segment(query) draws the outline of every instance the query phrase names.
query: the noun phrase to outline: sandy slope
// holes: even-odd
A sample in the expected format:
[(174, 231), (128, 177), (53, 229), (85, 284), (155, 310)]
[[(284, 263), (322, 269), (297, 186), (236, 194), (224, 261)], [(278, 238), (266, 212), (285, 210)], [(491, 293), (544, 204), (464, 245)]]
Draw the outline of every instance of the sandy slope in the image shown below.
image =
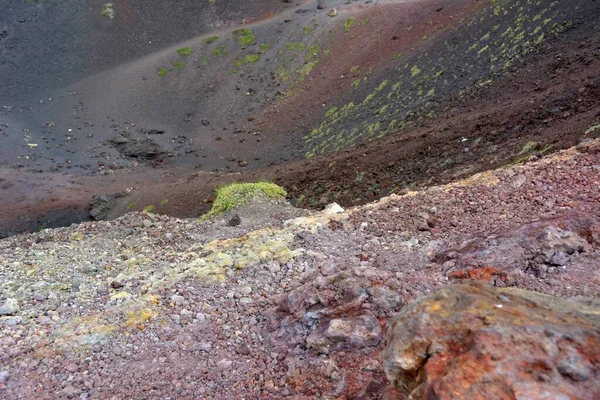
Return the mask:
[[(285, 186), (300, 206), (317, 208), (335, 200), (345, 205), (360, 204), (406, 188), (446, 182), (523, 158), (519, 153), (534, 141), (532, 152), (558, 150), (595, 136), (585, 132), (598, 122), (598, 38), (593, 17), (598, 3), (590, 2), (574, 8), (549, 1), (527, 7), (528, 19), (514, 13), (519, 0), (501, 2), (509, 14), (496, 13), (491, 3), (429, 0), (417, 2), (354, 3), (340, 6), (338, 17), (330, 18), (312, 2), (300, 5), (267, 21), (252, 25), (257, 44), (242, 48), (231, 31), (221, 30), (219, 41), (207, 46), (201, 36), (81, 81), (33, 108), (0, 109), (0, 114), (11, 123), (0, 134), (13, 129), (36, 148), (10, 134), (11, 144), (1, 149), (9, 160), (24, 167), (3, 172), (1, 222), (11, 225), (9, 220), (27, 208), (28, 223), (15, 223), (3, 231), (30, 229), (78, 220), (81, 214), (67, 218), (75, 201), (83, 214), (92, 195), (137, 188), (116, 206), (113, 215), (119, 215), (135, 202), (135, 210), (170, 199), (162, 211), (179, 216), (194, 216), (207, 210), (215, 184), (236, 180), (271, 179)], [(507, 70), (496, 71), (482, 82), (494, 64), (483, 42), (501, 46), (500, 24), (514, 30), (522, 19), (527, 35), (512, 35), (520, 52)], [(106, 140), (123, 132), (134, 138), (155, 140), (165, 152), (149, 164), (125, 158)], [(323, 151), (340, 136), (339, 147), (356, 135), (356, 147), (306, 160), (317, 142), (306, 136), (321, 126), (334, 134), (323, 132)], [(404, 123), (406, 127), (379, 140), (359, 144), (362, 139), (389, 133), (377, 130), (392, 123), (389, 112), (417, 112)], [(341, 109), (350, 102), (360, 105), (355, 113), (347, 113), (332, 121), (326, 114), (334, 107)], [(548, 19), (542, 30), (546, 39), (531, 50), (528, 38)], [(235, 62), (248, 54), (261, 56), (256, 63), (235, 67)], [(177, 56), (176, 49), (187, 44), (195, 51), (188, 57)], [(47, 174), (47, 168), (70, 175), (70, 184), (63, 186), (64, 178)], [(230, 54), (214, 57), (213, 50), (223, 45)], [(302, 69), (318, 60), (311, 72), (301, 80)], [(166, 77), (159, 77), (156, 72), (161, 65), (170, 68)], [(144, 135), (150, 129), (166, 130), (163, 135)], [(391, 93), (399, 82), (405, 98)], [(182, 70), (169, 65), (174, 61), (186, 62)], [(346, 31), (344, 21), (356, 20)], [(437, 76), (441, 66), (450, 71)]]

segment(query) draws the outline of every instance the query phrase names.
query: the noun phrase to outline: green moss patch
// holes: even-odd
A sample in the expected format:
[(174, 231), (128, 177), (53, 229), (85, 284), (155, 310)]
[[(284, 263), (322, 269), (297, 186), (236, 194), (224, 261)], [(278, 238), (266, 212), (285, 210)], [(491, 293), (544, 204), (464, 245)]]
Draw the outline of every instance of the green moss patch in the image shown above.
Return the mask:
[(211, 36), (207, 38), (204, 39), (204, 42), (207, 44), (211, 44), (215, 42), (219, 39), (219, 36), (214, 35), (216, 36)]
[(212, 54), (215, 56), (227, 55), (228, 53), (224, 46), (220, 46), (213, 49)]
[(539, 156), (551, 150), (552, 146), (551, 145), (543, 147), (540, 143), (531, 141), (525, 144), (518, 156), (512, 163), (514, 164), (518, 164), (522, 163), (526, 161), (533, 156)]
[(345, 32), (349, 32), (351, 27), (356, 23), (356, 18), (352, 17), (350, 17), (345, 20), (343, 24)]
[(182, 47), (184, 48), (177, 49), (177, 54), (181, 56), (189, 56), (193, 54), (193, 51), (191, 47)]
[(233, 35), (238, 37), (238, 42), (240, 46), (244, 47), (252, 45), (256, 43), (256, 39), (251, 28), (247, 28), (243, 29), (238, 29), (233, 31)]
[(260, 56), (256, 54), (249, 54), (245, 56), (245, 62), (248, 63), (256, 63), (260, 58)]
[(281, 187), (275, 184), (267, 182), (259, 182), (255, 183), (236, 183), (220, 187), (216, 189), (216, 198), (210, 211), (199, 219), (204, 221), (216, 215), (218, 215), (244, 205), (253, 198), (258, 196), (268, 199), (285, 199), (287, 192)]
[(114, 4), (112, 3), (106, 3), (102, 5), (100, 13), (101, 16), (106, 17), (112, 19), (115, 17), (115, 13)]
[(166, 76), (168, 74), (168, 70), (166, 68), (162, 67), (160, 67), (157, 72), (159, 76), (164, 77), (162, 76)]

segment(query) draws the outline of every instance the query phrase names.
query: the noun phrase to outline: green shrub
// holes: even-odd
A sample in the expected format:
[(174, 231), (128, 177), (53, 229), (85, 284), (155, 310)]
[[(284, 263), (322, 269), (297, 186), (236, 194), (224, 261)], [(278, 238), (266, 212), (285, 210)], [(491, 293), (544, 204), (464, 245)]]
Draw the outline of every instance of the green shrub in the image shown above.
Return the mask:
[(204, 221), (216, 215), (218, 215), (244, 205), (253, 198), (258, 196), (268, 199), (285, 199), (287, 192), (281, 187), (275, 184), (268, 182), (258, 182), (254, 183), (236, 183), (216, 188), (216, 198), (210, 211), (199, 219)]

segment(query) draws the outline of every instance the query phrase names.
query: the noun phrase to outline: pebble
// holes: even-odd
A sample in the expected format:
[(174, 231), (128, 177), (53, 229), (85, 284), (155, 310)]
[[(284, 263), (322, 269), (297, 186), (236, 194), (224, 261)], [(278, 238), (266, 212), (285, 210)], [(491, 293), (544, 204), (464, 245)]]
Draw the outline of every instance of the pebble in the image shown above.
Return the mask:
[(6, 384), (10, 378), (10, 373), (7, 371), (2, 370), (1, 372), (0, 370), (0, 384)]
[(23, 318), (19, 316), (5, 316), (7, 317), (0, 318), (0, 324), (2, 324), (8, 326), (16, 326), (20, 324), (22, 322)]
[(19, 311), (20, 309), (19, 305), (16, 299), (11, 298), (7, 298), (5, 302), (1, 307), (0, 305), (0, 316), (11, 315), (13, 315)]
[(250, 286), (244, 286), (240, 291), (241, 294), (245, 296), (247, 296), (251, 294), (252, 292), (252, 287)]
[(342, 207), (338, 204), (334, 202), (326, 206), (323, 212), (328, 215), (343, 213), (345, 211), (343, 207)]
[(224, 358), (217, 362), (217, 367), (221, 370), (225, 370), (229, 369), (233, 365), (233, 361), (229, 360)]

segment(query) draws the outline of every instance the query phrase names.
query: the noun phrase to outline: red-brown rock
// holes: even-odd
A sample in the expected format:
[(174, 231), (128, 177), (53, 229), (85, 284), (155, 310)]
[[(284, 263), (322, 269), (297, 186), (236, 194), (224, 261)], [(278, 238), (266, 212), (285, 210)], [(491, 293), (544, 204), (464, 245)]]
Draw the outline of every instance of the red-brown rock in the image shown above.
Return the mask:
[(388, 343), (384, 353), (384, 367), (389, 381), (404, 392), (398, 399), (405, 395), (412, 399), (532, 399), (600, 399), (600, 308), (596, 299), (586, 303), (571, 301), (513, 288), (496, 289), (480, 283), (450, 285), (431, 295), (419, 299), (402, 310), (391, 322), (388, 334)]

